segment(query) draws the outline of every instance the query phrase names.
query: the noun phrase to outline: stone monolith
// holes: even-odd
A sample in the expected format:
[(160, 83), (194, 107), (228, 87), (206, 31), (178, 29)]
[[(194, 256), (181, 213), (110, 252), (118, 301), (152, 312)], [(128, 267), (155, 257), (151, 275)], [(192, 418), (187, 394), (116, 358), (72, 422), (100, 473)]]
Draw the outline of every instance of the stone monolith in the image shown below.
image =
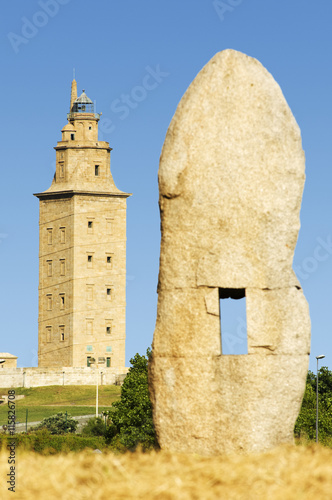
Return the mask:
[[(233, 50), (226, 50), (215, 55), (196, 77), (181, 100), (167, 132), (160, 160), (159, 175), (161, 226), (161, 242), (157, 316), (149, 378), (154, 422), (160, 446), (165, 449), (209, 455), (227, 452), (249, 452), (266, 450), (280, 443), (292, 442), (294, 424), (300, 408), (305, 386), (310, 344), (310, 322), (308, 306), (299, 283), (292, 269), (293, 256), (300, 224), (299, 215), (305, 176), (305, 162), (299, 128), (278, 85), (266, 69), (256, 60)], [(220, 302), (227, 297), (238, 299), (245, 296), (246, 304), (248, 355), (223, 355), (221, 342)]]

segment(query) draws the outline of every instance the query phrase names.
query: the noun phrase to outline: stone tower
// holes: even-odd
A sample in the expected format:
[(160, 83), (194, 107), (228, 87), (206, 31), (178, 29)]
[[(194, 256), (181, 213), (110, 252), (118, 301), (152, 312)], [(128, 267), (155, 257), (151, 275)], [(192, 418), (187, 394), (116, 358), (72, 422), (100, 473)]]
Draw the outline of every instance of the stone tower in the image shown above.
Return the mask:
[(68, 122), (62, 130), (62, 139), (56, 146), (56, 170), (52, 184), (48, 190), (36, 194), (40, 201), (39, 300), (39, 346), (38, 351), (39, 367), (80, 367), (89, 366), (92, 359), (99, 361), (99, 366), (118, 368), (125, 367), (126, 257), (126, 198), (131, 195), (116, 188), (110, 170), (110, 148), (108, 142), (98, 140), (98, 123), (100, 115), (94, 112), (94, 105), (84, 92), (77, 99), (77, 85), (74, 79), (71, 90), (70, 111), (67, 116)]

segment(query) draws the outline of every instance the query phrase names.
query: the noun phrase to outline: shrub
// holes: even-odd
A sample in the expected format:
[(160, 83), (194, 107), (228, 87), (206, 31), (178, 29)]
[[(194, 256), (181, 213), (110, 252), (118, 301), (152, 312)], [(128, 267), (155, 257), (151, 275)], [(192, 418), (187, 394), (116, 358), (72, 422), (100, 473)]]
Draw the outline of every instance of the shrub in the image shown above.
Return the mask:
[(82, 435), (85, 436), (104, 436), (105, 434), (105, 423), (102, 418), (98, 417), (94, 417), (90, 419), (89, 419), (87, 423), (84, 427), (82, 431)]
[(73, 433), (77, 430), (78, 422), (72, 418), (69, 414), (61, 412), (57, 414), (50, 417), (44, 418), (40, 424), (34, 428), (37, 430), (42, 429), (46, 429), (52, 434), (56, 434)]
[[(47, 429), (42, 429), (30, 434), (18, 434), (14, 437), (17, 448), (36, 452), (45, 455), (60, 453), (76, 452), (81, 451), (87, 448), (95, 449), (97, 448), (102, 449), (107, 446), (103, 437), (85, 437), (71, 434), (67, 435), (59, 435), (51, 434)], [(0, 448), (6, 449), (7, 444), (13, 440), (13, 437), (2, 435), (0, 437)]]

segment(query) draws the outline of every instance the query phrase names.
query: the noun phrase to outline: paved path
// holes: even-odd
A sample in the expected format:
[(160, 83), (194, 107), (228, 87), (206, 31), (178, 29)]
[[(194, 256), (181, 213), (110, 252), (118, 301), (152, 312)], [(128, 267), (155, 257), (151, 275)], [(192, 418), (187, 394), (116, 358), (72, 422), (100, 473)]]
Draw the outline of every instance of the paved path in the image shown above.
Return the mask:
[[(87, 423), (87, 421), (95, 416), (95, 414), (91, 414), (91, 415), (78, 416), (70, 417), (76, 420), (77, 420), (79, 424), (77, 430), (78, 432), (83, 426), (83, 425)], [(16, 432), (16, 433), (25, 432), (26, 430), (26, 423), (17, 423), (15, 428)], [(32, 427), (34, 427), (41, 423), (40, 421), (35, 421), (37, 422), (28, 422), (28, 430)]]

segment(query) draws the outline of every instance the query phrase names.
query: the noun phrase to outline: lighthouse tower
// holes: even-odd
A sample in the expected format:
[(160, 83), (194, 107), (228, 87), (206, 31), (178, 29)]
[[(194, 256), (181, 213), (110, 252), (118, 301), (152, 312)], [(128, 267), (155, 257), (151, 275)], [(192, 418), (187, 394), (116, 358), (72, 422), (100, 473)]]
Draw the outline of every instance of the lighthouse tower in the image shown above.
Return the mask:
[(40, 201), (39, 302), (39, 344), (38, 351), (39, 367), (85, 367), (95, 360), (104, 368), (125, 368), (126, 258), (126, 199), (130, 194), (120, 191), (115, 185), (110, 169), (110, 148), (107, 142), (98, 140), (98, 122), (101, 116), (94, 111), (94, 105), (84, 92), (77, 98), (77, 85), (74, 79), (71, 90), (70, 110), (67, 116), (68, 122), (62, 130), (62, 139), (56, 146), (56, 171), (50, 189), (36, 195)]

